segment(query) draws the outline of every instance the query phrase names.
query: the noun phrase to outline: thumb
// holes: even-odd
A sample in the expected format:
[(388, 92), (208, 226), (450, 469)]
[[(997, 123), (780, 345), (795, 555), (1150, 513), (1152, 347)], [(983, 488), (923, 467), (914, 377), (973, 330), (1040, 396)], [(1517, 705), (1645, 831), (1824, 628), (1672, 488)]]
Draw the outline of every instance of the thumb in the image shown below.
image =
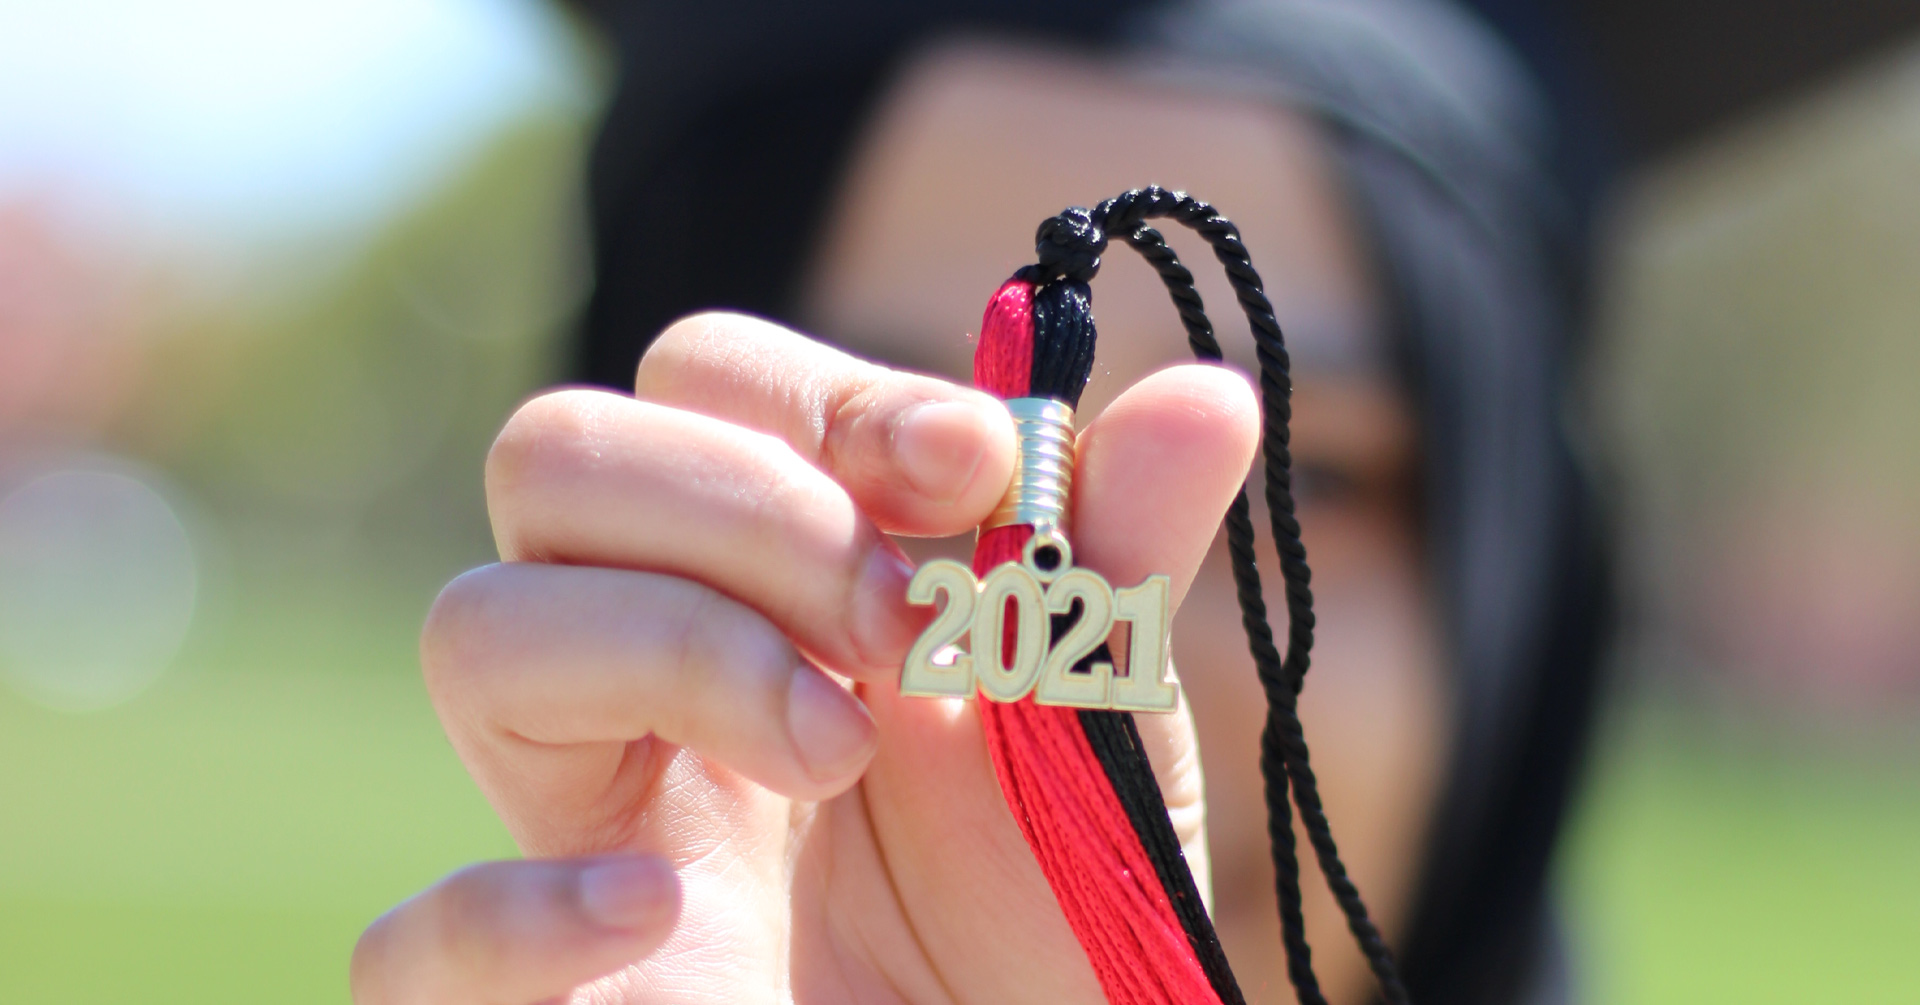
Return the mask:
[(1169, 575), (1175, 609), (1186, 594), (1236, 491), (1244, 484), (1259, 437), (1259, 409), (1250, 384), (1236, 372), (1212, 365), (1182, 365), (1159, 371), (1125, 391), (1080, 433), (1073, 489), (1072, 540), (1076, 563), (1099, 572), (1116, 586), (1131, 585), (1155, 572)]
[[(1076, 564), (1095, 570), (1117, 588), (1134, 585), (1155, 572), (1170, 576), (1172, 606), (1177, 610), (1213, 541), (1226, 509), (1245, 480), (1259, 440), (1259, 407), (1249, 382), (1235, 371), (1212, 365), (1181, 365), (1155, 373), (1126, 391), (1080, 433), (1073, 491), (1074, 509), (1071, 536)], [(1203, 890), (1207, 887), (1204, 794), (1192, 719), (1184, 701), (1173, 715), (1139, 714), (1134, 718), (1176, 831)]]

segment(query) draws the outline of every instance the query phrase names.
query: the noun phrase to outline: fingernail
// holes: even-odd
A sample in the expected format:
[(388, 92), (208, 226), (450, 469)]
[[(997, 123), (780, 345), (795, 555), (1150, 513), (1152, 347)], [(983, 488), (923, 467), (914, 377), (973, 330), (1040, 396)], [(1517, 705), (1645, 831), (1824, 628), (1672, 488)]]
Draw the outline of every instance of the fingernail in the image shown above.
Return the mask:
[(669, 863), (659, 858), (624, 858), (599, 862), (583, 868), (578, 877), (580, 906), (588, 917), (604, 927), (620, 929), (640, 929), (652, 927), (671, 917), (677, 908), (677, 880)]
[(847, 691), (815, 668), (803, 665), (796, 670), (791, 679), (787, 713), (790, 736), (808, 773), (815, 781), (828, 782), (839, 780), (860, 766), (872, 749), (876, 734), (874, 725), (864, 706)]
[(893, 443), (897, 463), (914, 489), (936, 503), (949, 504), (957, 500), (973, 481), (985, 455), (988, 432), (978, 405), (961, 401), (941, 401), (916, 404), (903, 413), (894, 428)]

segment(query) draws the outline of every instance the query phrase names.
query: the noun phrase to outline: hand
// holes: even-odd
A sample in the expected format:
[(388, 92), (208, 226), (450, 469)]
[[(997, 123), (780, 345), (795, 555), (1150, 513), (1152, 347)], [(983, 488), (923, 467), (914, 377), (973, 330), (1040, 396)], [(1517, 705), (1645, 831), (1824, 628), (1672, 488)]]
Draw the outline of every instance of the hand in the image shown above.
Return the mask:
[[(1010, 479), (1014, 433), (1003, 408), (971, 389), (866, 363), (761, 320), (707, 314), (674, 325), (639, 366), (636, 398), (572, 389), (533, 399), (510, 420), (488, 457), (486, 490), (502, 562), (467, 573), (446, 587), (429, 616), (421, 645), (428, 688), (453, 745), (530, 860), (472, 866), (402, 904), (368, 928), (354, 954), (352, 990), (359, 1004), (568, 1001), (601, 1003), (899, 1002), (1101, 1002), (1100, 989), (999, 792), (972, 703), (899, 697), (900, 662), (931, 612), (904, 603), (911, 566), (887, 535), (946, 536), (969, 531), (991, 511)], [(1183, 365), (1133, 386), (1080, 434), (1073, 529), (1076, 561), (1121, 584), (1168, 572), (1178, 604), (1256, 447), (1257, 408), (1246, 380), (1222, 368)], [(1189, 858), (1204, 870), (1203, 804), (1192, 724), (1184, 709), (1138, 719)]]

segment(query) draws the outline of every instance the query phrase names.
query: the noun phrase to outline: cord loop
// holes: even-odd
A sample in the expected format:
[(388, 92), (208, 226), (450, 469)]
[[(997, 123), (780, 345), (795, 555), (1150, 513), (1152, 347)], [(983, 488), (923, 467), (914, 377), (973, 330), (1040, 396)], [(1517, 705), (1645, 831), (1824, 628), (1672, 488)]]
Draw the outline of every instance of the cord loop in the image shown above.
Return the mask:
[[(1226, 515), (1227, 543), (1249, 648), (1269, 705), (1261, 756), (1283, 940), (1297, 1000), (1304, 1005), (1327, 1005), (1312, 967), (1302, 910), (1301, 876), (1290, 798), (1327, 882), (1375, 976), (1386, 1005), (1405, 1005), (1408, 997), (1392, 955), (1341, 858), (1325, 812), (1298, 715), (1297, 698), (1310, 664), (1315, 622), (1308, 564), (1292, 493), (1290, 437), (1292, 366), (1278, 321), (1236, 226), (1210, 205), (1183, 192), (1150, 186), (1122, 193), (1090, 210), (1074, 206), (1040, 225), (1037, 242), (1040, 264), (1022, 270), (1016, 276), (1045, 285), (1036, 290), (1035, 317), (1057, 310), (1067, 319), (1085, 319), (1090, 367), (1091, 309), (1083, 284), (1095, 274), (1109, 233), (1117, 234), (1155, 269), (1172, 299), (1196, 357), (1217, 362), (1223, 356), (1191, 274), (1148, 219), (1171, 219), (1202, 236), (1223, 266), (1255, 342), (1262, 402), (1265, 498), (1280, 565), (1289, 628), (1283, 657), (1270, 624), (1255, 554), (1251, 506), (1243, 487)], [(1222, 957), (1216, 989), (1235, 989)], [(1045, 329), (1063, 328), (1050, 320)]]

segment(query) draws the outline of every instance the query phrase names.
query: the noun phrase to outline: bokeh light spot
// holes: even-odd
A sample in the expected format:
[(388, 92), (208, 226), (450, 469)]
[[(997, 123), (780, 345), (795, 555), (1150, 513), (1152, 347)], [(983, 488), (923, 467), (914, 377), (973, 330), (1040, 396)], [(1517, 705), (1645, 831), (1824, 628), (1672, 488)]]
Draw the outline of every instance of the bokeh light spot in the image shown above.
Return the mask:
[(198, 591), (198, 568), (191, 540), (172, 506), (146, 483), (128, 474), (94, 470), (62, 470), (35, 478), (0, 499), (0, 677), (34, 701), (71, 712), (97, 710), (129, 700), (149, 686), (174, 659), (192, 623)]

